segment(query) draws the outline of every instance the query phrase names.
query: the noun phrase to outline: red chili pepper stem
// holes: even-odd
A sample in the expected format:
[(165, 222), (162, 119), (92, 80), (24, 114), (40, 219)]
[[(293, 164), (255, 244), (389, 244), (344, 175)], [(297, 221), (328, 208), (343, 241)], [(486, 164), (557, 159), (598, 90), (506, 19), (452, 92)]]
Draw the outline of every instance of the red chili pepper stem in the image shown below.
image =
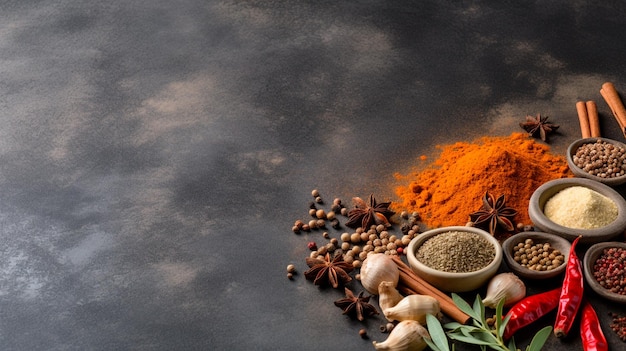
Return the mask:
[(549, 291), (528, 296), (513, 305), (507, 313), (505, 317), (510, 317), (505, 329), (503, 337), (506, 341), (519, 330), (544, 316), (548, 313), (557, 308), (559, 301), (561, 288), (557, 288)]
[(583, 300), (581, 309), (580, 332), (584, 351), (608, 351), (608, 344), (601, 327), (597, 314), (590, 303), (587, 300)]
[(554, 326), (554, 335), (559, 338), (565, 338), (570, 330), (582, 302), (584, 286), (584, 282), (581, 264), (575, 250), (579, 241), (582, 236), (578, 236), (573, 242), (571, 246), (568, 258), (565, 275), (561, 291), (556, 318)]

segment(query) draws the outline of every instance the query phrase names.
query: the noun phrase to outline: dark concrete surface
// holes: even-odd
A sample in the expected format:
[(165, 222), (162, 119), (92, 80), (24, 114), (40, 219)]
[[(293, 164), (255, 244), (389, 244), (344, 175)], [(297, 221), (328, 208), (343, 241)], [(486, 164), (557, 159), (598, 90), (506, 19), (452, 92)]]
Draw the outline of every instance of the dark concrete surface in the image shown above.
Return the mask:
[[(602, 82), (613, 81), (621, 92), (626, 91), (625, 5), (618, 1), (134, 1), (5, 1), (0, 6), (0, 350), (374, 350), (370, 341), (387, 337), (378, 331), (381, 317), (360, 323), (343, 316), (332, 302), (343, 295), (333, 289), (320, 289), (304, 279), (306, 243), (315, 234), (295, 235), (289, 230), (294, 220), (305, 216), (311, 189), (318, 188), (327, 200), (374, 194), (393, 201), (393, 173), (407, 171), (421, 154), (433, 155), (436, 144), (474, 139), (478, 135), (509, 135), (526, 114), (543, 113), (562, 126), (550, 141), (556, 153), (580, 136), (574, 103), (579, 98), (598, 102), (604, 136), (624, 140), (599, 92)], [(624, 346), (608, 328), (608, 310), (625, 311), (592, 295), (613, 351)], [(582, 350), (578, 337), (562, 341), (551, 338), (545, 350)], [(286, 278), (285, 267), (292, 262), (300, 272), (292, 282)], [(369, 330), (370, 340), (358, 338), (360, 327)], [(520, 347), (527, 344), (528, 333), (519, 335)]]

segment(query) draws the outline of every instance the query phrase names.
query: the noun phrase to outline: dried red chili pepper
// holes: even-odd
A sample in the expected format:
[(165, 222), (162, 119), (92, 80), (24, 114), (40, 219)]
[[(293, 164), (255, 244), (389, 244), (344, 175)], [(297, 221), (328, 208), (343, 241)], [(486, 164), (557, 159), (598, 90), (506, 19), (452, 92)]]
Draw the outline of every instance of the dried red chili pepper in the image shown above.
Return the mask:
[(608, 351), (608, 346), (607, 341), (604, 335), (597, 315), (591, 304), (588, 301), (584, 300), (581, 307), (580, 332), (584, 351)]
[(507, 313), (505, 317), (510, 317), (503, 336), (505, 340), (509, 339), (516, 332), (523, 327), (528, 325), (542, 317), (553, 310), (556, 309), (559, 303), (561, 288), (557, 288), (549, 291), (528, 296), (513, 305)]
[(570, 330), (581, 304), (583, 296), (584, 283), (581, 264), (575, 251), (577, 244), (580, 239), (580, 235), (572, 243), (567, 263), (565, 275), (561, 291), (558, 309), (553, 331), (555, 336), (559, 338), (565, 337)]

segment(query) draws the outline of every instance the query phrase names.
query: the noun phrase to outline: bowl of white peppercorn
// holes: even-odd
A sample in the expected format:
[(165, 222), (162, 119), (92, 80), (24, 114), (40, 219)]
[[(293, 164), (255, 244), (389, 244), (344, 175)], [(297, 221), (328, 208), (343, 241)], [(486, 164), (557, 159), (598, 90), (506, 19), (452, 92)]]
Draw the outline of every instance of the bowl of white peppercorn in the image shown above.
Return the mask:
[(420, 277), (432, 285), (446, 292), (465, 292), (475, 290), (486, 284), (488, 280), (496, 274), (501, 265), (503, 257), (502, 248), (497, 239), (482, 229), (466, 226), (449, 226), (430, 230), (416, 236), (409, 244), (407, 248), (407, 259), (412, 270)]
[(615, 140), (599, 137), (586, 138), (579, 139), (570, 144), (567, 151), (567, 162), (570, 169), (576, 176), (591, 179), (610, 186), (616, 186), (626, 183), (626, 145)]
[(569, 254), (571, 243), (564, 238), (554, 234), (534, 231), (516, 233), (506, 239), (502, 244), (504, 259), (509, 269), (521, 277), (529, 279), (543, 279), (552, 278), (563, 273), (566, 265), (565, 262)]
[(599, 182), (584, 178), (562, 178), (549, 181), (538, 187), (530, 198), (528, 211), (530, 219), (537, 230), (558, 235), (572, 242), (577, 236), (582, 236), (580, 241), (584, 243), (593, 243), (610, 240), (622, 234), (626, 228), (626, 200), (613, 188)]

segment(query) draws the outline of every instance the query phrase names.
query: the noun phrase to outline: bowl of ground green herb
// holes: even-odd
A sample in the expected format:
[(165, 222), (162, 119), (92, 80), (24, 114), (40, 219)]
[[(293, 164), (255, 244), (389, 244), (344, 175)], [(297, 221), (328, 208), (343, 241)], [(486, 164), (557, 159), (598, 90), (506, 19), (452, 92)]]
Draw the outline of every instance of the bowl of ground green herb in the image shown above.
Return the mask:
[(532, 195), (529, 202), (529, 216), (537, 230), (558, 235), (572, 242), (577, 236), (582, 236), (581, 242), (588, 243), (593, 243), (610, 240), (622, 234), (626, 228), (626, 201), (619, 193), (609, 186), (593, 180), (584, 178), (562, 178), (543, 183)]
[(464, 226), (449, 226), (430, 230), (416, 236), (409, 244), (407, 248), (407, 259), (412, 270), (419, 276), (434, 286), (444, 291), (451, 292), (465, 292), (475, 290), (486, 284), (489, 279), (494, 276), (500, 267), (503, 256), (502, 249), (498, 241), (487, 232), (479, 228)]
[(587, 138), (579, 139), (570, 144), (567, 151), (567, 162), (570, 169), (576, 176), (594, 180), (610, 186), (615, 186), (626, 183), (626, 145), (615, 140), (598, 137)]

